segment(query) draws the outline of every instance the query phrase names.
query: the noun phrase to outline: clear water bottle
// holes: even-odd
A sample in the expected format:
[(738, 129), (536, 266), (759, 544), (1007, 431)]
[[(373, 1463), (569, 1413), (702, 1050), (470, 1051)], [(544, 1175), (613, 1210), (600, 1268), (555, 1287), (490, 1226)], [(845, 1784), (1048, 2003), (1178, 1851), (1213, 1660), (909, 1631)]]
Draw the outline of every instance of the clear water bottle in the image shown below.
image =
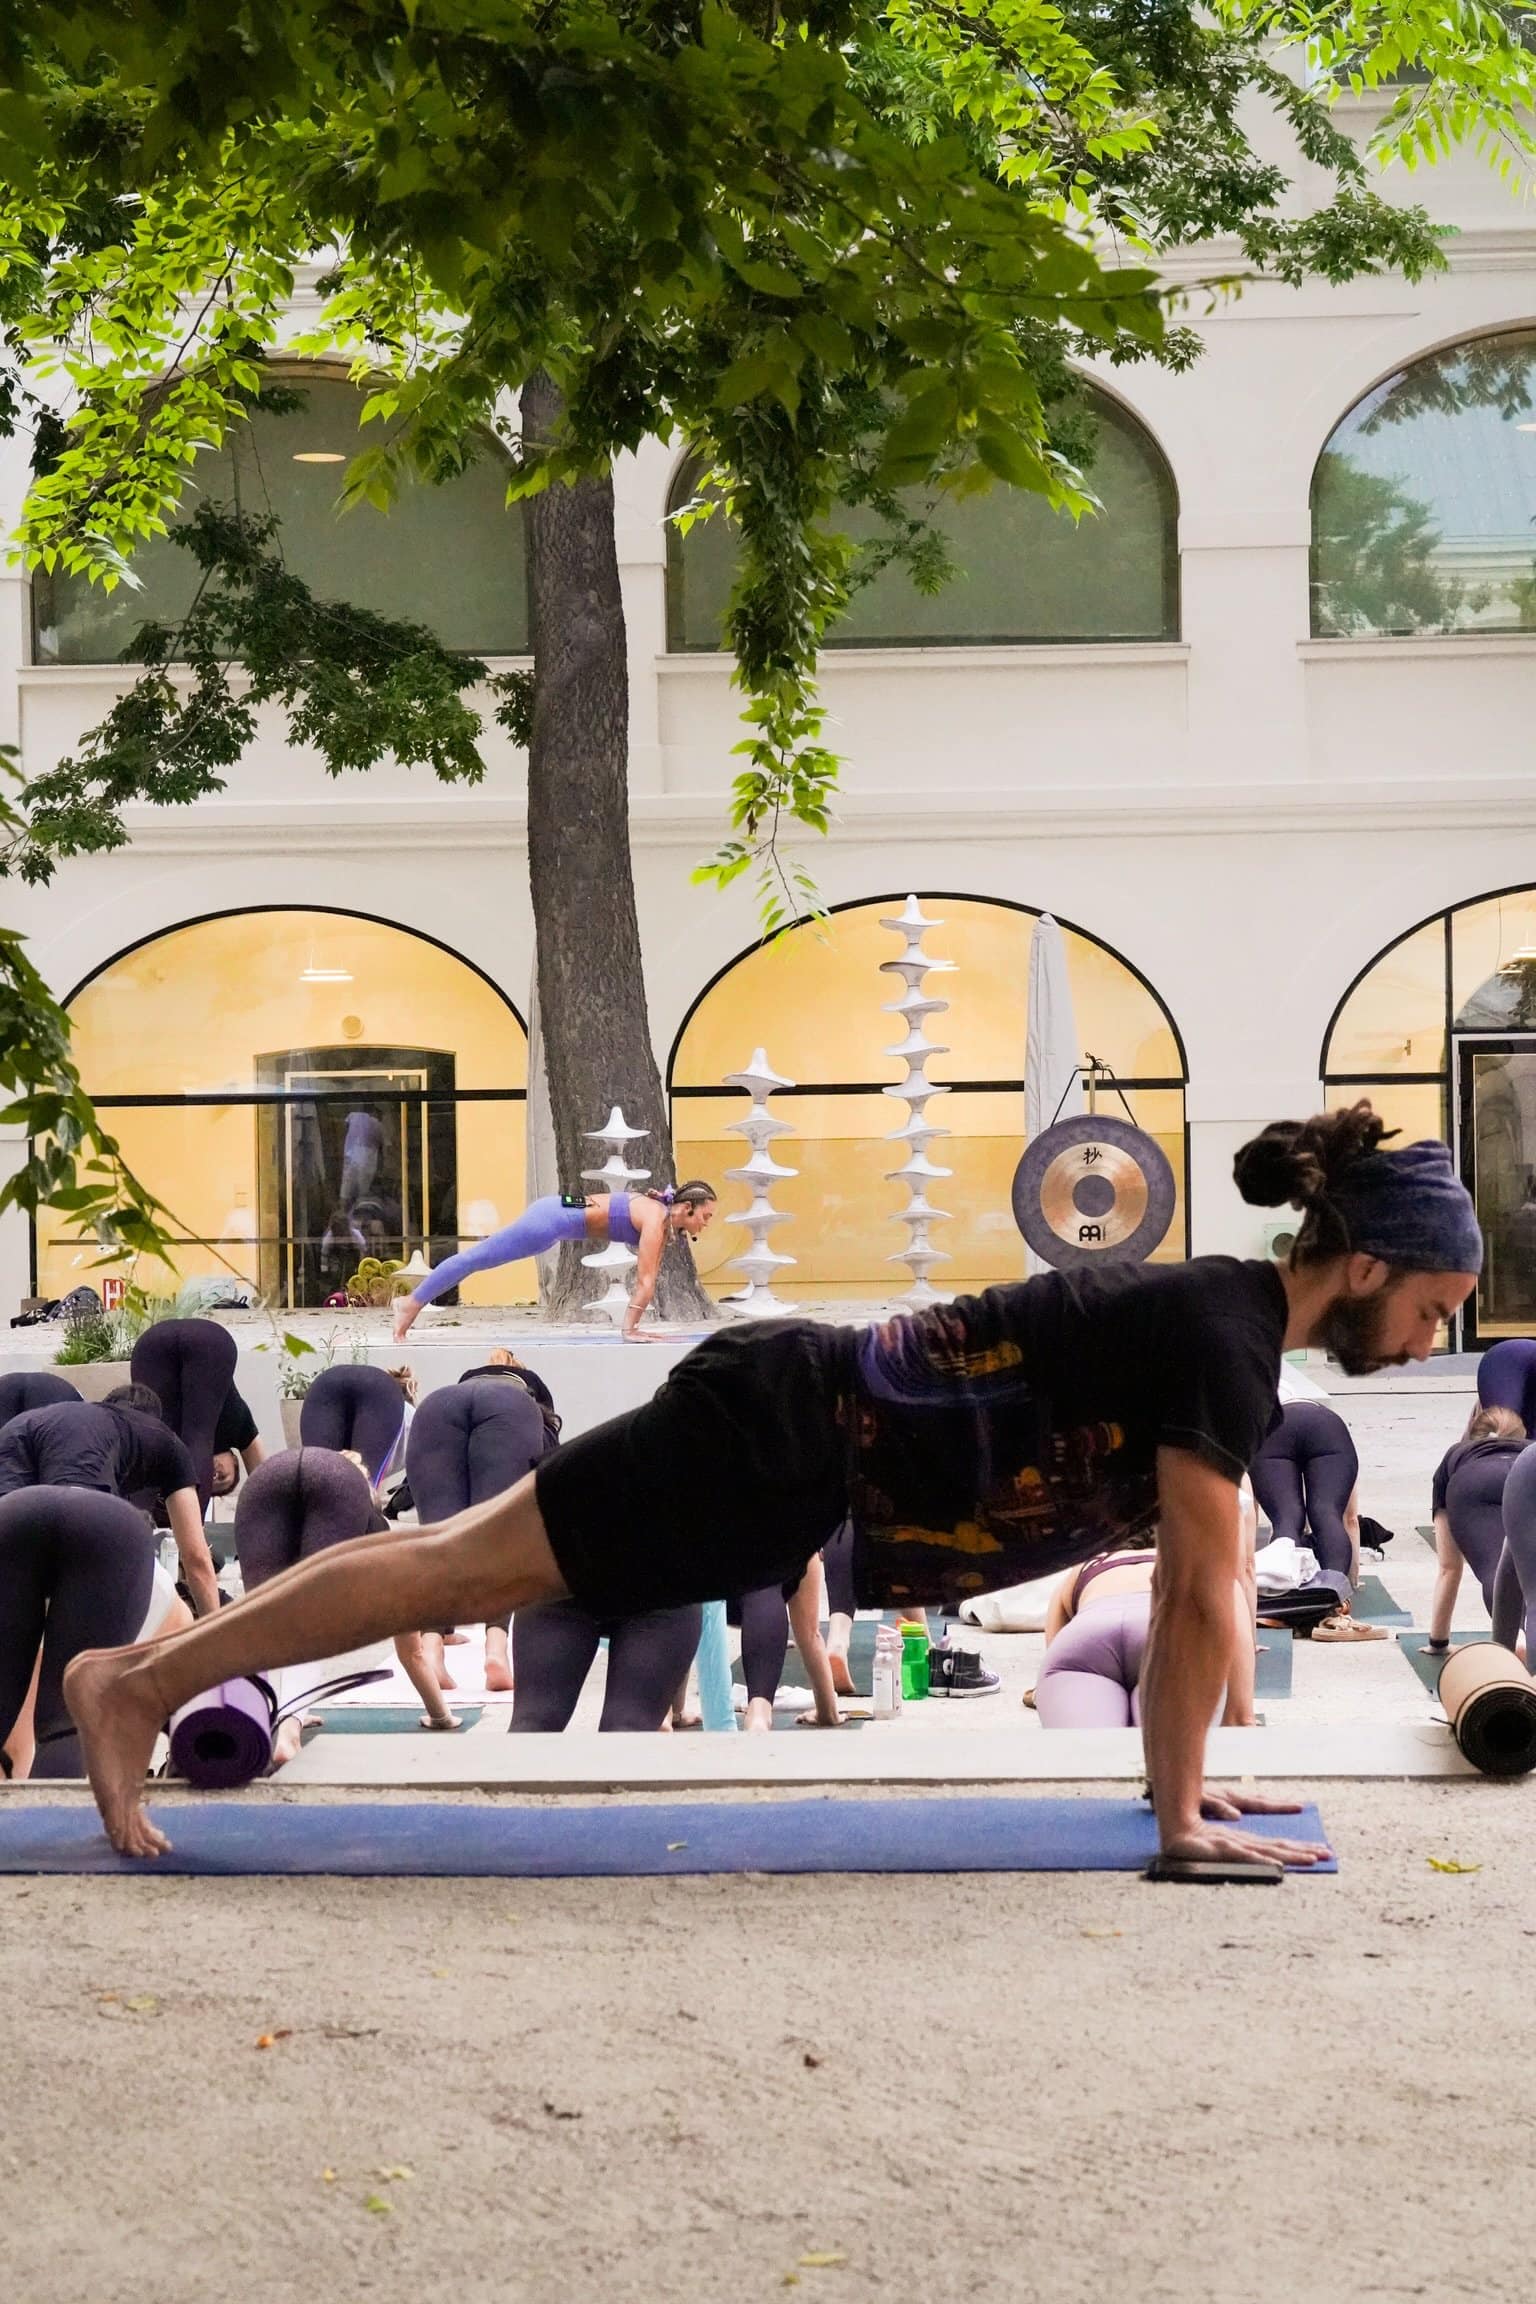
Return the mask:
[(872, 1675), (872, 1711), (875, 1719), (893, 1719), (901, 1708), (902, 1642), (893, 1628), (882, 1625), (876, 1633)]

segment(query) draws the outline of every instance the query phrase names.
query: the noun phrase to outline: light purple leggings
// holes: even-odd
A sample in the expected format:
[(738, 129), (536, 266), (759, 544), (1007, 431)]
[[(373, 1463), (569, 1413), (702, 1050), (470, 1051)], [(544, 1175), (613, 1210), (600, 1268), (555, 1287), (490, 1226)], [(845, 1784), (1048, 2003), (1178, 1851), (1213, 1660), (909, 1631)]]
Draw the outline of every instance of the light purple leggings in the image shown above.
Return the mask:
[(1043, 1727), (1060, 1729), (1139, 1726), (1138, 1685), (1150, 1626), (1151, 1594), (1142, 1592), (1094, 1601), (1069, 1621), (1049, 1647), (1035, 1692), (1037, 1714)]

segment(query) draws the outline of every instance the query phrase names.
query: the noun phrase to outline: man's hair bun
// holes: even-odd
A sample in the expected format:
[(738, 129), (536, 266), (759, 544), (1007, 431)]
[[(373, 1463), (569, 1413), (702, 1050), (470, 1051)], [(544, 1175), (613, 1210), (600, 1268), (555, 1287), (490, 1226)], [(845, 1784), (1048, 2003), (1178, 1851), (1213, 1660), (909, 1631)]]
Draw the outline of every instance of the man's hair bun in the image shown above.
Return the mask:
[(1276, 1121), (1239, 1149), (1234, 1161), (1234, 1178), (1243, 1201), (1261, 1207), (1291, 1206), (1310, 1211), (1326, 1200), (1331, 1190), (1357, 1161), (1373, 1152), (1392, 1134), (1366, 1099), (1352, 1106), (1303, 1121)]

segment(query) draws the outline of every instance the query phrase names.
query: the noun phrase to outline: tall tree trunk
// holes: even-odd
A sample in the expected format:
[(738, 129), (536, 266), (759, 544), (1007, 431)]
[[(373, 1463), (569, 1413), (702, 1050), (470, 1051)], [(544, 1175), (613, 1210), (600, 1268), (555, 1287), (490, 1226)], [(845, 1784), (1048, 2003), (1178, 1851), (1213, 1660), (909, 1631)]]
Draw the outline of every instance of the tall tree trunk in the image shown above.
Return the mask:
[[(562, 1189), (577, 1190), (582, 1170), (601, 1165), (600, 1148), (585, 1139), (618, 1103), (630, 1125), (650, 1132), (631, 1163), (649, 1168), (652, 1186), (677, 1182), (667, 1111), (649, 1030), (628, 833), (627, 754), (628, 716), (626, 633), (616, 554), (611, 480), (551, 486), (529, 501), (529, 581), (534, 693), (529, 763), (529, 856), (540, 1016)], [(664, 1317), (691, 1319), (711, 1316), (686, 1240), (668, 1245), (655, 1300)], [(551, 1318), (568, 1318), (602, 1289), (572, 1244), (563, 1249), (545, 1304)], [(541, 371), (522, 390), (522, 423), (528, 440), (549, 439), (561, 410), (558, 390)]]

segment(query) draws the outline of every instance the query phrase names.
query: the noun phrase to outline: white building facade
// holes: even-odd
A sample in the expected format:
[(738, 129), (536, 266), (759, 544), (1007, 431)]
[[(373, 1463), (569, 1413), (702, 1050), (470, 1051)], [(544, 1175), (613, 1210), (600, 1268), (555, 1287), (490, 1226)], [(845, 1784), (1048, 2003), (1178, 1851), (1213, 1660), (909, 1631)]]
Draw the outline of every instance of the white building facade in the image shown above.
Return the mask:
[[(804, 852), (833, 911), (833, 938), (781, 961), (756, 952), (751, 890), (696, 887), (692, 868), (721, 838), (738, 729), (730, 660), (686, 631), (686, 573), (667, 513), (683, 480), (676, 451), (656, 443), (617, 473), (619, 548), (629, 635), (633, 860), (654, 1038), (676, 1088), (683, 1157), (728, 1164), (723, 1122), (745, 1108), (704, 1092), (759, 1047), (808, 1094), (782, 1102), (804, 1181), (777, 1243), (802, 1258), (791, 1295), (881, 1295), (903, 1197), (882, 1139), (900, 1115), (871, 1098), (895, 1078), (878, 917), (915, 892), (953, 927), (954, 1079), (956, 1285), (1024, 1269), (1005, 1186), (1020, 1148), (1028, 928), (1045, 911), (1075, 932), (1084, 1046), (1112, 1062), (1133, 1114), (1171, 1149), (1183, 1196), (1165, 1252), (1262, 1250), (1266, 1224), (1230, 1188), (1232, 1150), (1266, 1120), (1365, 1092), (1414, 1133), (1451, 1132), (1481, 1192), (1495, 1255), (1466, 1340), (1536, 1330), (1524, 1288), (1519, 1210), (1536, 1195), (1536, 1008), (1521, 997), (1536, 956), (1536, 603), (1536, 230), (1520, 200), (1468, 159), (1404, 185), (1453, 230), (1443, 274), (1292, 291), (1266, 284), (1193, 314), (1207, 351), (1190, 376), (1131, 368), (1104, 375), (1111, 431), (1143, 446), (1143, 568), (1126, 592), (1161, 602), (1140, 634), (997, 638), (972, 592), (956, 633), (954, 605), (823, 659), (830, 741), (846, 761), (834, 832)], [(135, 811), (129, 850), (65, 867), (47, 892), (7, 887), (6, 909), (56, 993), (76, 1003), (82, 1070), (145, 1176), (207, 1184), (189, 1228), (252, 1246), (231, 1259), (302, 1302), (336, 1274), (355, 1235), (315, 1247), (344, 1190), (316, 1172), (295, 1215), (302, 1166), (368, 1158), (367, 1132), (344, 1128), (369, 1097), (385, 1112), (379, 1238), (444, 1246), (506, 1222), (519, 1204), (532, 935), (522, 756), (491, 730), (485, 783), (455, 788), (389, 767), (333, 783), (271, 723), (218, 797), (183, 811)], [(14, 568), (0, 582), (0, 733), (34, 774), (73, 749), (125, 681), (75, 610), (38, 600)], [(0, 1221), (0, 1307), (57, 1290), (70, 1262), (49, 1228)], [(431, 558), (390, 549), (392, 606), (434, 620)], [(290, 1013), (250, 976), (250, 954), (302, 988)], [(477, 1283), (483, 1303), (532, 1294), (517, 1269)], [(1491, 344), (1502, 383), (1469, 383), (1467, 361)], [(314, 1251), (304, 1273), (283, 1238), (301, 1229)], [(26, 473), (13, 461), (0, 492), (14, 511)], [(991, 531), (992, 573), (1008, 556), (1006, 526)], [(463, 644), (488, 652), (469, 602)]]

